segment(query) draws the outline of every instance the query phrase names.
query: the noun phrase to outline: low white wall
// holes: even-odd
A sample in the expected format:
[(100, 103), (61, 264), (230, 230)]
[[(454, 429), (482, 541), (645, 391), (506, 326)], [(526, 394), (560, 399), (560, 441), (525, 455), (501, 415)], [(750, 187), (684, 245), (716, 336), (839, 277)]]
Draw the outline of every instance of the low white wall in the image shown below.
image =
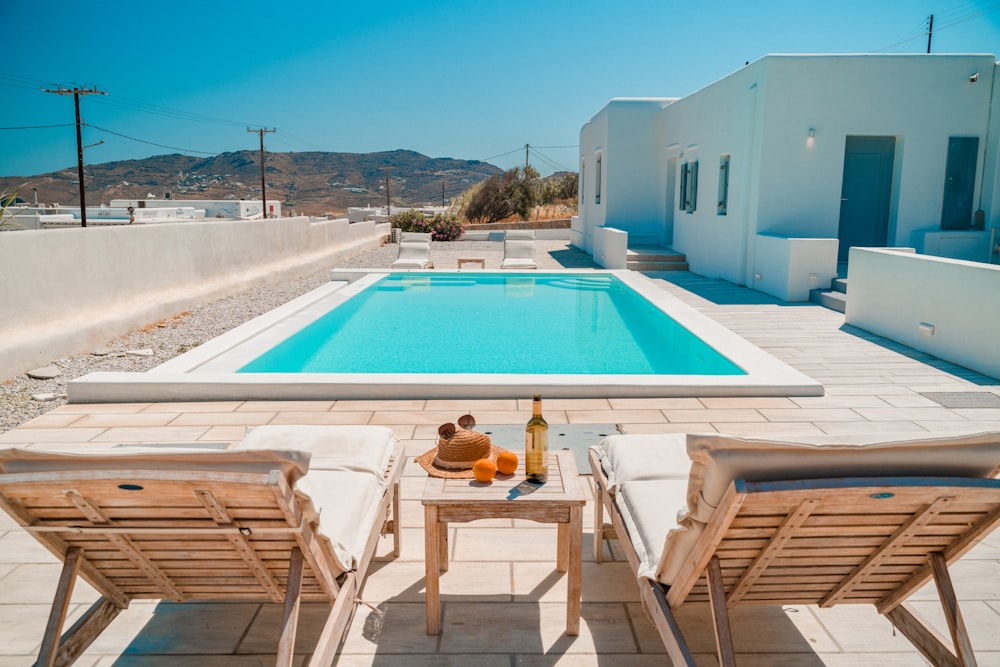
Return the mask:
[(212, 221), (0, 233), (0, 274), (4, 282), (0, 294), (0, 380), (59, 358), (100, 348), (110, 339), (195, 306), (266, 282), (303, 275), (377, 245), (381, 236), (389, 233), (388, 225), (299, 217), (251, 221)]
[(609, 227), (599, 227), (594, 230), (594, 247), (593, 258), (596, 263), (606, 269), (627, 269), (628, 232)]
[(820, 288), (829, 289), (832, 279), (837, 277), (837, 258), (839, 242), (836, 238), (800, 238), (760, 233), (756, 238), (754, 261), (753, 288), (786, 301), (792, 302), (809, 301), (810, 290)]
[(980, 262), (987, 262), (989, 258), (989, 232), (984, 230), (976, 231), (948, 230), (936, 230), (924, 233), (924, 247), (923, 252), (928, 255)]
[(849, 294), (845, 316), (847, 323), (992, 377), (1000, 379), (1000, 307), (1000, 266), (881, 249), (851, 248), (849, 260)]

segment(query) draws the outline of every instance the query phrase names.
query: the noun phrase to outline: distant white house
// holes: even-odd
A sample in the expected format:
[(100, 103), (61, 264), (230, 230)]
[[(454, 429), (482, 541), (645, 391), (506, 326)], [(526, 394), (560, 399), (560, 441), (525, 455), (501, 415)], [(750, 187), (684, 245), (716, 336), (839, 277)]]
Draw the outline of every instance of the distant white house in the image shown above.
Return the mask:
[(761, 290), (789, 300), (799, 300), (809, 287), (823, 287), (852, 246), (879, 247), (905, 246), (930, 255), (996, 262), (992, 238), (1000, 224), (997, 147), (1000, 130), (996, 58), (992, 55), (933, 55), (768, 55), (686, 97), (678, 99), (613, 99), (582, 127), (580, 138), (580, 210), (572, 242), (598, 258), (603, 235), (611, 229), (627, 232), (629, 245), (665, 245), (685, 254), (692, 271)]

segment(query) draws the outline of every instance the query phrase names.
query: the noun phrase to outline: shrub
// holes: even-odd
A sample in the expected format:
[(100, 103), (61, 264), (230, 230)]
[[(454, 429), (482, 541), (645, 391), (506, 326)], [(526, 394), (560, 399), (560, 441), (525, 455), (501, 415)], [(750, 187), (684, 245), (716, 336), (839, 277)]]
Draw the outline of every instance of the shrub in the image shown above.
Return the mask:
[(439, 214), (429, 217), (416, 210), (411, 209), (392, 215), (389, 220), (393, 227), (397, 227), (405, 232), (431, 233), (433, 241), (455, 241), (461, 236), (464, 230), (457, 217), (453, 214)]
[(463, 213), (468, 220), (483, 223), (491, 223), (516, 215), (523, 219), (527, 219), (538, 200), (536, 189), (537, 173), (529, 167), (525, 172), (517, 168), (492, 176), (481, 184), (470, 196)]

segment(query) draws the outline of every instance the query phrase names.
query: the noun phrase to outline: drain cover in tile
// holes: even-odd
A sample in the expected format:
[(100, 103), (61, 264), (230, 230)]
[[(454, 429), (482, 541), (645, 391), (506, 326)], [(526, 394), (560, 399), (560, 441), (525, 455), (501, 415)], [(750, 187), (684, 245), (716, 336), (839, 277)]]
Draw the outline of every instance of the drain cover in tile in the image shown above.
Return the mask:
[(989, 392), (920, 392), (923, 396), (947, 408), (959, 409), (964, 408), (1000, 408), (1000, 396)]
[[(615, 424), (549, 424), (549, 450), (569, 449), (573, 451), (578, 471), (582, 474), (589, 474), (590, 468), (587, 456), (587, 450), (590, 446), (595, 445), (608, 436), (620, 434)], [(488, 434), (495, 445), (511, 450), (523, 457), (524, 443), (524, 424), (492, 425), (477, 425), (475, 430)]]

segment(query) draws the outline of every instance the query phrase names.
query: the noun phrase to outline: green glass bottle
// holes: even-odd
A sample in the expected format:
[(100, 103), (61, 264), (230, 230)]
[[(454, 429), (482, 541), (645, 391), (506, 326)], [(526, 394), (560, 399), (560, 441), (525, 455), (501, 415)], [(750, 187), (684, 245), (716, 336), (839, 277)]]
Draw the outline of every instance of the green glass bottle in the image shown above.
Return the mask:
[(542, 416), (541, 396), (536, 393), (533, 398), (532, 415), (526, 426), (525, 445), (525, 468), (527, 481), (538, 484), (544, 484), (547, 480), (548, 425)]

